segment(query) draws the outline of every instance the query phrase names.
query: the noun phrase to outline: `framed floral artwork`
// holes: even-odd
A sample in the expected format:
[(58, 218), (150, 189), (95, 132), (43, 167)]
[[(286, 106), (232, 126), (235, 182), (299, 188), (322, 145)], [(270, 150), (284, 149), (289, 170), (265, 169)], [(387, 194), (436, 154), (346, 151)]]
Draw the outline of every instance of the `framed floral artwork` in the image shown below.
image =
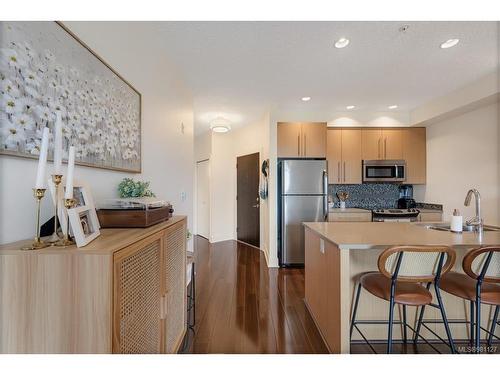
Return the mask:
[(53, 131), (57, 111), (61, 113), (63, 121), (63, 151), (66, 159), (69, 146), (74, 144), (76, 151), (76, 163), (82, 165), (137, 173), (141, 173), (141, 94), (135, 89), (88, 47), (59, 22), (9, 22), (1, 21), (0, 26), (0, 154), (34, 158), (38, 157), (43, 127), (47, 126)]

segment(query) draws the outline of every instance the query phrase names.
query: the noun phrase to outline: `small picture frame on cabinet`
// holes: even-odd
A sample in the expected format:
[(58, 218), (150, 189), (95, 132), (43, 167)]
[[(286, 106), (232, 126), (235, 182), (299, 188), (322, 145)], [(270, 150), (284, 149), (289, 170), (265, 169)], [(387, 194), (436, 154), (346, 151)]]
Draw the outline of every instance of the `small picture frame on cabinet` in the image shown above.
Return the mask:
[(84, 205), (67, 210), (71, 229), (76, 243), (77, 247), (81, 247), (85, 246), (100, 235), (99, 227), (99, 223), (95, 209), (95, 208)]
[[(74, 179), (73, 196), (76, 202), (74, 208), (82, 207), (85, 206), (95, 211), (95, 207), (94, 202), (90, 188), (84, 181)], [(66, 231), (66, 227), (68, 220), (67, 210), (64, 206), (64, 199), (66, 182), (64, 176), (58, 190), (58, 219), (61, 230), (64, 234)], [(54, 205), (55, 203), (55, 187), (50, 178), (48, 181), (48, 185), (52, 199)], [(72, 227), (70, 224), (70, 234), (74, 236)], [(97, 229), (101, 228), (100, 227), (98, 220), (97, 221)]]

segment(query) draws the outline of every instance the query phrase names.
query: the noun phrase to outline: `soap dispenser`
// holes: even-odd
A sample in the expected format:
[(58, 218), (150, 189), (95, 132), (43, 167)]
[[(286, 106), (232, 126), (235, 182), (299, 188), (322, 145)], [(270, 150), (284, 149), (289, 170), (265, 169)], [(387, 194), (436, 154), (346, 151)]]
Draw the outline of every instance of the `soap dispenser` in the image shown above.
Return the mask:
[(450, 230), (455, 233), (462, 233), (463, 229), (463, 218), (460, 214), (459, 210), (458, 209), (454, 209), (452, 218), (450, 226)]

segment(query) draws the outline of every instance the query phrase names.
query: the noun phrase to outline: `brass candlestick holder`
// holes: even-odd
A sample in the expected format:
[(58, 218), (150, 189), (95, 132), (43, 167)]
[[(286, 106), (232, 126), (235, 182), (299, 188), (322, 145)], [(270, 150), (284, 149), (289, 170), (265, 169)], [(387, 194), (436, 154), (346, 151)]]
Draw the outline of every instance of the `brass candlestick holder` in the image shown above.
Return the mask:
[[(63, 238), (56, 243), (56, 246), (69, 246), (75, 244), (75, 242), (70, 238), (69, 231), (69, 215), (67, 212), (67, 216), (66, 231)], [(71, 198), (65, 198), (64, 201), (64, 205), (67, 210), (68, 210), (74, 207), (76, 203), (76, 200)]]
[(54, 226), (54, 230), (53, 234), (49, 237), (47, 241), (52, 244), (52, 246), (56, 245), (57, 242), (61, 240), (61, 239), (57, 232), (58, 224), (58, 214), (59, 192), (59, 186), (62, 180), (63, 175), (59, 174), (54, 174), (52, 175), (51, 175), (55, 188), (55, 203)]
[(44, 248), (50, 245), (40, 239), (40, 221), (41, 199), (45, 196), (46, 189), (33, 188), (33, 193), (34, 197), (36, 200), (37, 209), (36, 212), (36, 232), (35, 230), (36, 235), (33, 243), (30, 245), (22, 248), (22, 250), (34, 250)]

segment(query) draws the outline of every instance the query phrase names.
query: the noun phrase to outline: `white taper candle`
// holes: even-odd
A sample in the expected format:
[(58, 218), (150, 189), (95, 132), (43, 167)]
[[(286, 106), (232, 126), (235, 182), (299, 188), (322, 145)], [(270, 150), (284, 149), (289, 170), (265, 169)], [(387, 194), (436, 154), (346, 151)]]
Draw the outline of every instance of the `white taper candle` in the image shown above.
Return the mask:
[(70, 146), (69, 151), (68, 164), (68, 168), (66, 178), (65, 196), (63, 197), (66, 199), (72, 199), (73, 197), (73, 182), (74, 170), (75, 154), (75, 150), (74, 146)]
[(54, 154), (54, 174), (61, 175), (62, 155), (62, 120), (61, 113), (57, 112), (55, 125)]
[(40, 189), (45, 188), (45, 175), (47, 160), (48, 147), (49, 137), (49, 128), (45, 127), (43, 130), (40, 151), (39, 159), (36, 178), (35, 188)]

